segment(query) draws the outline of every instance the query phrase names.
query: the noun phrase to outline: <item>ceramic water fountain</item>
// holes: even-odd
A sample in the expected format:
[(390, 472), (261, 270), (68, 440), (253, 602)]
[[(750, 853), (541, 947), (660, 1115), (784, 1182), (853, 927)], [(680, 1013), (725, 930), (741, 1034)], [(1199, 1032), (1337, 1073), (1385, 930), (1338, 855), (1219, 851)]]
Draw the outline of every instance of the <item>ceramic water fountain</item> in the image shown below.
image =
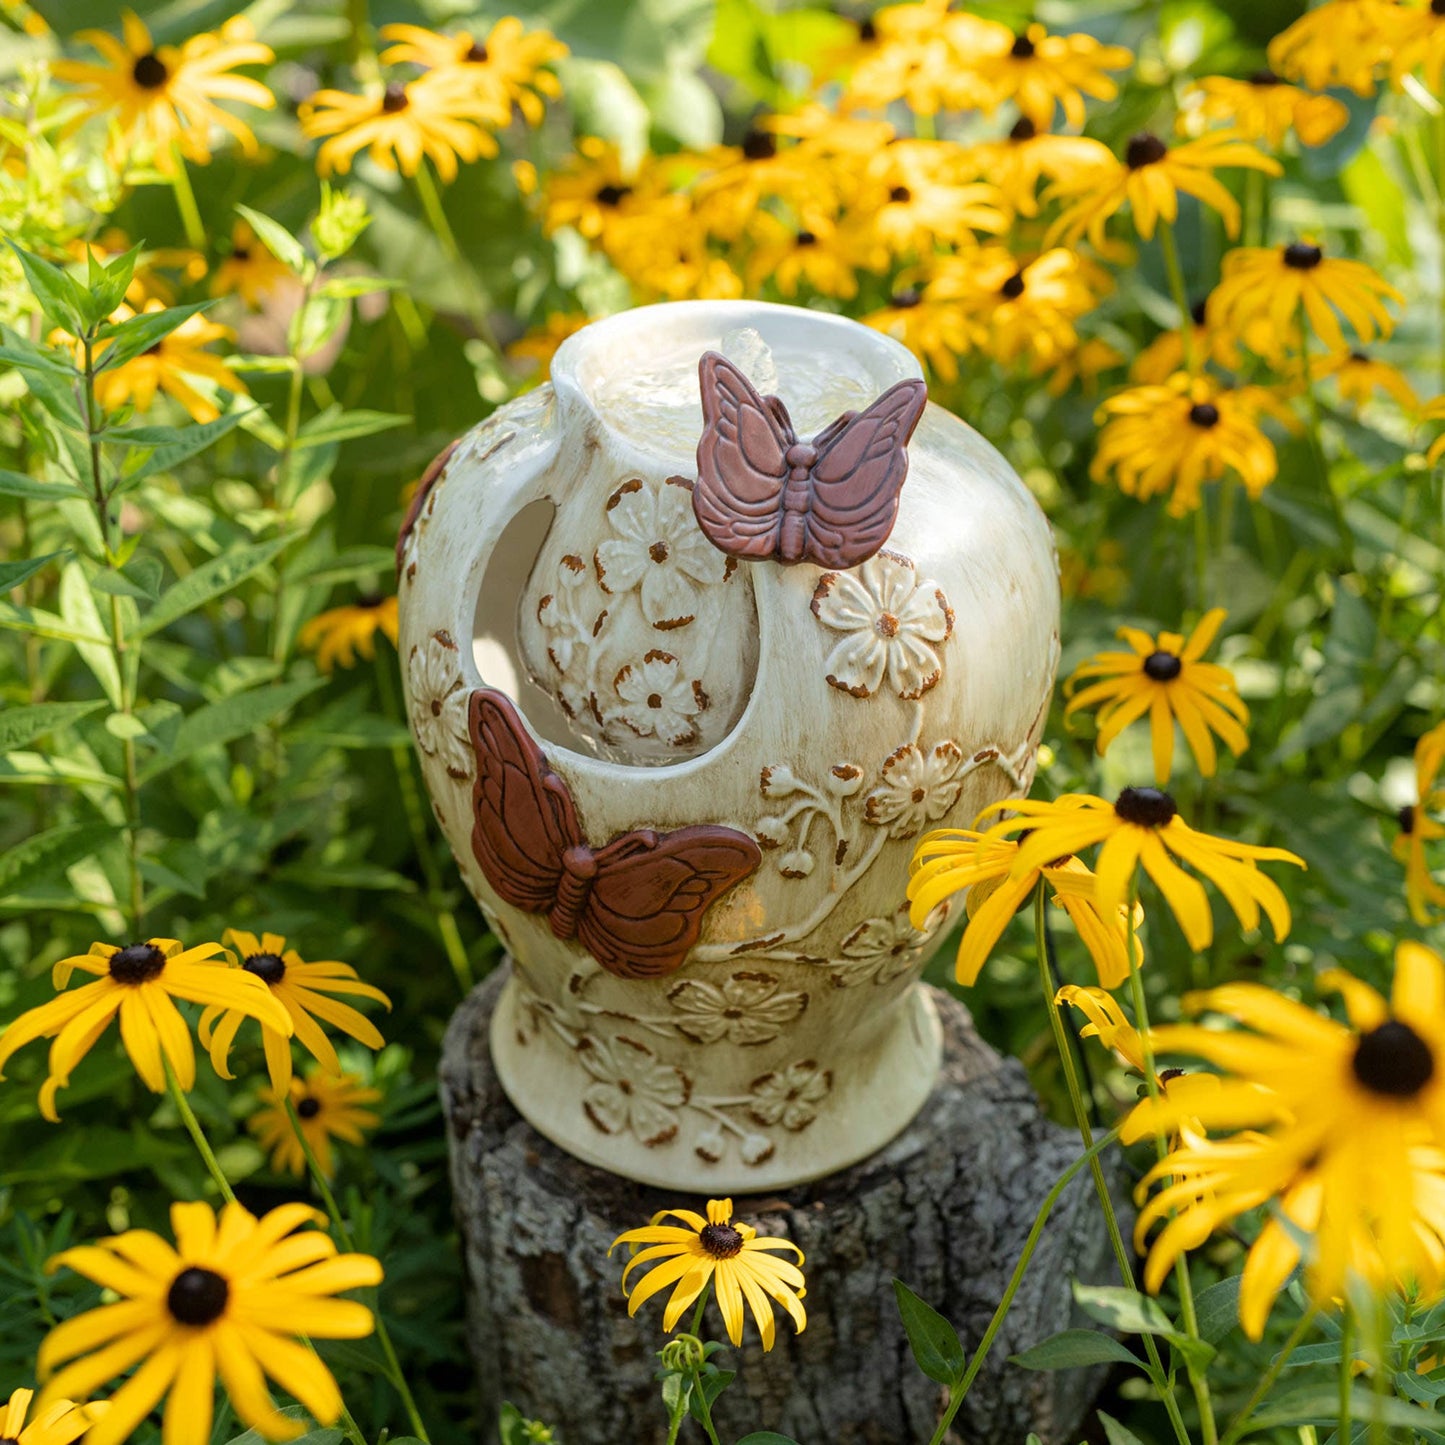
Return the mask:
[(513, 962), (491, 1022), (492, 1061), (509, 1099), (539, 1132), (580, 1159), (635, 1180), (694, 1193), (755, 1193), (830, 1174), (872, 1153), (905, 1127), (929, 1093), (941, 1051), (935, 1008), (917, 980), (948, 919), (943, 909), (918, 933), (902, 905), (913, 841), (932, 826), (967, 826), (983, 805), (1028, 791), (1057, 659), (1058, 589), (1053, 547), (1043, 514), (1001, 456), (965, 423), (927, 402), (916, 361), (897, 343), (831, 314), (748, 302), (687, 302), (644, 308), (595, 323), (562, 344), (548, 385), (502, 408), (437, 460), (421, 483), (399, 542), (400, 644), (412, 725), (434, 807), (469, 887)]

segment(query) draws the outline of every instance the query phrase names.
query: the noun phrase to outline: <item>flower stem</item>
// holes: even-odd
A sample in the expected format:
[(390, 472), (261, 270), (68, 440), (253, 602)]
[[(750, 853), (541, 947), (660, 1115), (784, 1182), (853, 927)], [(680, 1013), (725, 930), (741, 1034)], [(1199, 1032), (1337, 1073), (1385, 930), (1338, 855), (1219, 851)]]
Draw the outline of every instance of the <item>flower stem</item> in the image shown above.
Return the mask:
[(1234, 1445), (1244, 1434), (1250, 1417), (1266, 1397), (1281, 1373), (1290, 1356), (1308, 1332), (1318, 1315), (1318, 1309), (1312, 1305), (1301, 1317), (1285, 1344), (1268, 1367), (1249, 1399), (1233, 1419), (1221, 1440), (1220, 1445)]
[(176, 1078), (168, 1057), (161, 1051), (169, 1093), (196, 1148), (226, 1203), (236, 1203), (236, 1195), (220, 1167), (198, 1120)]
[[(951, 1390), (949, 1404), (932, 1437), (929, 1445), (942, 1445), (951, 1424), (982, 1367), (1009, 1310), (1052, 1210), (1064, 1190), (1086, 1164), (1096, 1166), (1101, 1152), (1117, 1140), (1118, 1128), (1103, 1135), (1063, 1172), (1041, 1204), (1007, 1287), (962, 1378)], [(1181, 1440), (1188, 1445), (1188, 1435), (1181, 1433)]]
[(1302, 298), (1296, 309), (1296, 320), (1300, 350), (1301, 382), (1307, 401), (1309, 438), (1316, 460), (1324, 493), (1329, 503), (1342, 548), (1344, 560), (1347, 567), (1353, 560), (1354, 540), (1342, 502), (1333, 485), (1323, 444), (1318, 400), (1311, 372), (1308, 324)]
[(1340, 1357), (1338, 1377), (1338, 1441), (1347, 1442), (1351, 1439), (1350, 1412), (1353, 1373), (1352, 1324), (1352, 1314), (1347, 1301), (1342, 1310), (1340, 1320)]
[(205, 252), (207, 245), (206, 234), (189, 177), (185, 161), (178, 146), (173, 145), (172, 150), (174, 169), (170, 178), (178, 209), (189, 245), (195, 250)]
[(419, 198), (428, 221), (449, 260), (459, 265), (463, 262), (462, 254), (445, 212), (436, 184), (432, 177), (427, 161), (423, 157), (418, 166), (414, 178)]
[(1193, 342), (1193, 320), (1177, 249), (1173, 226), (1170, 222), (1161, 220), (1159, 224), (1160, 245), (1172, 294), (1180, 313), (1180, 329), (1182, 352), (1185, 370), (1192, 375), (1195, 370), (1195, 362)]
[[(1047, 884), (1041, 877), (1035, 893), (1034, 916), (1040, 979), (1056, 1047), (1059, 1054), (1076, 1124), (1086, 1151), (1094, 1149), (1094, 1138), (1075, 1069), (1073, 1056), (1059, 1012), (1048, 964), (1045, 938), (1046, 926)], [(1124, 1242), (1107, 1182), (1096, 1154), (1086, 1154), (1122, 1281), (1126, 1288), (1137, 1289), (1131, 1260)], [(1151, 1335), (1144, 1335), (1143, 1341), (1154, 1380), (1181, 1445), (1190, 1445), (1190, 1440), (1155, 1342)], [(1132, 955), (1134, 945), (1131, 928), (1128, 946)]]
[[(347, 1252), (356, 1253), (356, 1243), (345, 1223), (333, 1192), (306, 1136), (292, 1098), (287, 1096), (285, 1105), (291, 1128), (304, 1157), (311, 1177), (321, 1197), (337, 1238)], [(430, 1445), (430, 1439), (403, 1372), (380, 1307), (379, 1290), (372, 1290), (372, 1310), (376, 1335), (387, 1361), (387, 1377), (400, 1396), (414, 1435), (426, 1445)]]

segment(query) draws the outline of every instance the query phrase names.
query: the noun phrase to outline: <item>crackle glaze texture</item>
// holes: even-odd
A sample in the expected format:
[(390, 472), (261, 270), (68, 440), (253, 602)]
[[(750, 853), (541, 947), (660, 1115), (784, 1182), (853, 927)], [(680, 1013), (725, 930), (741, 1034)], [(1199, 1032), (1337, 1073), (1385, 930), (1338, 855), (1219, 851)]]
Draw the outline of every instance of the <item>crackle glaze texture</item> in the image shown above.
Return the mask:
[(830, 1173), (872, 1153), (905, 1126), (928, 1094), (940, 1060), (936, 1012), (916, 982), (948, 919), (946, 907), (915, 931), (902, 904), (913, 840), (932, 826), (968, 826), (983, 805), (1027, 792), (1058, 655), (1058, 571), (1041, 511), (997, 452), (964, 423), (930, 403), (912, 436), (896, 521), (881, 549), (851, 568), (731, 558), (708, 541), (693, 510), (702, 415), (697, 367), (705, 352), (721, 353), (762, 394), (782, 397), (799, 437), (813, 437), (919, 372), (909, 353), (888, 339), (841, 317), (751, 302), (689, 302), (646, 308), (596, 323), (563, 343), (549, 384), (497, 411), (427, 473), (399, 542), (400, 646), (410, 716), (432, 802), (468, 885), (516, 965), (491, 1023), (495, 1066), (508, 1095), (537, 1130), (585, 1161), (650, 1184), (714, 1193), (781, 1187)]

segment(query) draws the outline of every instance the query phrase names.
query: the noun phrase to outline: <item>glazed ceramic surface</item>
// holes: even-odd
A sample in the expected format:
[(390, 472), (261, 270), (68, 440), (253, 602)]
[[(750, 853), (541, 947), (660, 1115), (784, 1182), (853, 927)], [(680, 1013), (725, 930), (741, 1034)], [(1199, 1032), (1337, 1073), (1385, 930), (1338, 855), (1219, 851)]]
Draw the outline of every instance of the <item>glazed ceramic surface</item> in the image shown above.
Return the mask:
[[(741, 302), (691, 302), (644, 308), (593, 324), (561, 346), (548, 384), (496, 412), (428, 471), (399, 542), (402, 659), (411, 721), (434, 808), (473, 895), (515, 962), (491, 1034), (496, 1070), (515, 1105), (540, 1132), (588, 1162), (644, 1182), (703, 1194), (776, 1188), (833, 1172), (875, 1151), (906, 1124), (928, 1093), (940, 1058), (937, 1021), (917, 980), (948, 919), (946, 907), (915, 932), (903, 899), (916, 837), (934, 826), (968, 826), (983, 805), (1027, 792), (1058, 655), (1058, 570), (1043, 514), (1000, 455), (965, 423), (930, 403), (912, 433), (900, 492), (896, 472), (919, 368), (902, 346), (852, 321), (806, 310)], [(768, 527), (767, 496), (734, 527), (730, 512), (751, 506), (747, 459), (789, 448), (776, 504), (795, 518), (739, 557), (717, 543)], [(704, 448), (698, 365), (707, 352), (741, 414), (711, 416), (724, 440), (740, 428), (740, 448)], [(854, 566), (824, 566), (813, 557), (870, 552), (881, 508), (886, 541)]]

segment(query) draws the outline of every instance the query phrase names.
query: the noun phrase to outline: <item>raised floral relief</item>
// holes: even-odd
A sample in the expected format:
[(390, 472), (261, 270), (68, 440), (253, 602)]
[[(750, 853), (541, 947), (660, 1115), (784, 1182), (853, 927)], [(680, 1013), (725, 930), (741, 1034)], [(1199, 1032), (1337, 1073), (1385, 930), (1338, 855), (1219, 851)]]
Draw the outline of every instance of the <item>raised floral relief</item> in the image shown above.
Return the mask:
[(678, 1133), (677, 1109), (687, 1102), (692, 1087), (686, 1077), (676, 1068), (659, 1060), (649, 1047), (621, 1036), (605, 1041), (588, 1034), (577, 1043), (578, 1057), (594, 1081), (584, 1092), (581, 1105), (592, 1123), (605, 1134), (632, 1133), (649, 1148), (669, 1142)]
[(955, 617), (940, 587), (932, 581), (919, 581), (912, 560), (885, 549), (851, 572), (828, 572), (819, 579), (810, 607), (821, 625), (842, 634), (825, 661), (828, 684), (858, 698), (873, 696), (886, 681), (889, 690), (910, 701), (925, 695), (942, 677), (942, 663), (937, 649), (951, 636)]
[(778, 1125), (794, 1133), (815, 1121), (819, 1104), (830, 1094), (832, 1083), (831, 1072), (820, 1068), (813, 1060), (806, 1060), (760, 1076), (751, 1083), (748, 1105), (749, 1113), (756, 1122), (765, 1126)]
[(725, 581), (736, 565), (713, 548), (699, 530), (693, 514), (690, 488), (681, 478), (671, 478), (659, 485), (632, 478), (612, 493), (607, 502), (607, 522), (614, 535), (598, 544), (594, 560), (600, 586), (611, 596), (637, 591), (644, 619), (654, 628), (668, 630), (686, 626), (697, 617), (700, 588)]
[(719, 985), (696, 978), (684, 979), (667, 994), (675, 1013), (674, 1024), (678, 1031), (695, 1042), (709, 1044), (724, 1041), (742, 1046), (759, 1045), (773, 1041), (784, 1027), (799, 1018), (808, 1005), (807, 993), (782, 989), (778, 977), (767, 973), (737, 972)]
[[(912, 743), (899, 748), (884, 762), (880, 784), (866, 797), (865, 818), (873, 825), (886, 828), (889, 836), (898, 840), (912, 837), (925, 826), (943, 816), (957, 802), (965, 778), (959, 775), (966, 756), (953, 741), (944, 740), (930, 749)], [(988, 761), (997, 760), (997, 749), (990, 749)]]
[(654, 737), (673, 746), (685, 746), (697, 739), (696, 719), (707, 708), (708, 698), (699, 679), (688, 679), (676, 657), (666, 651), (655, 649), (647, 652), (641, 662), (625, 664), (614, 677), (613, 689), (622, 705), (617, 714), (621, 722), (639, 737)]
[(468, 695), (463, 686), (458, 647), (448, 632), (440, 629), (410, 650), (407, 668), (410, 723), (418, 745), (424, 754), (437, 760), (451, 777), (461, 779), (472, 775), (474, 760), (469, 741), (467, 717)]
[(868, 983), (884, 985), (914, 969), (920, 962), (931, 940), (948, 916), (951, 907), (947, 901), (931, 914), (923, 931), (915, 929), (909, 921), (909, 905), (905, 902), (894, 914), (866, 919), (847, 934), (839, 946), (837, 958), (829, 966), (830, 980), (835, 987), (847, 987)]

